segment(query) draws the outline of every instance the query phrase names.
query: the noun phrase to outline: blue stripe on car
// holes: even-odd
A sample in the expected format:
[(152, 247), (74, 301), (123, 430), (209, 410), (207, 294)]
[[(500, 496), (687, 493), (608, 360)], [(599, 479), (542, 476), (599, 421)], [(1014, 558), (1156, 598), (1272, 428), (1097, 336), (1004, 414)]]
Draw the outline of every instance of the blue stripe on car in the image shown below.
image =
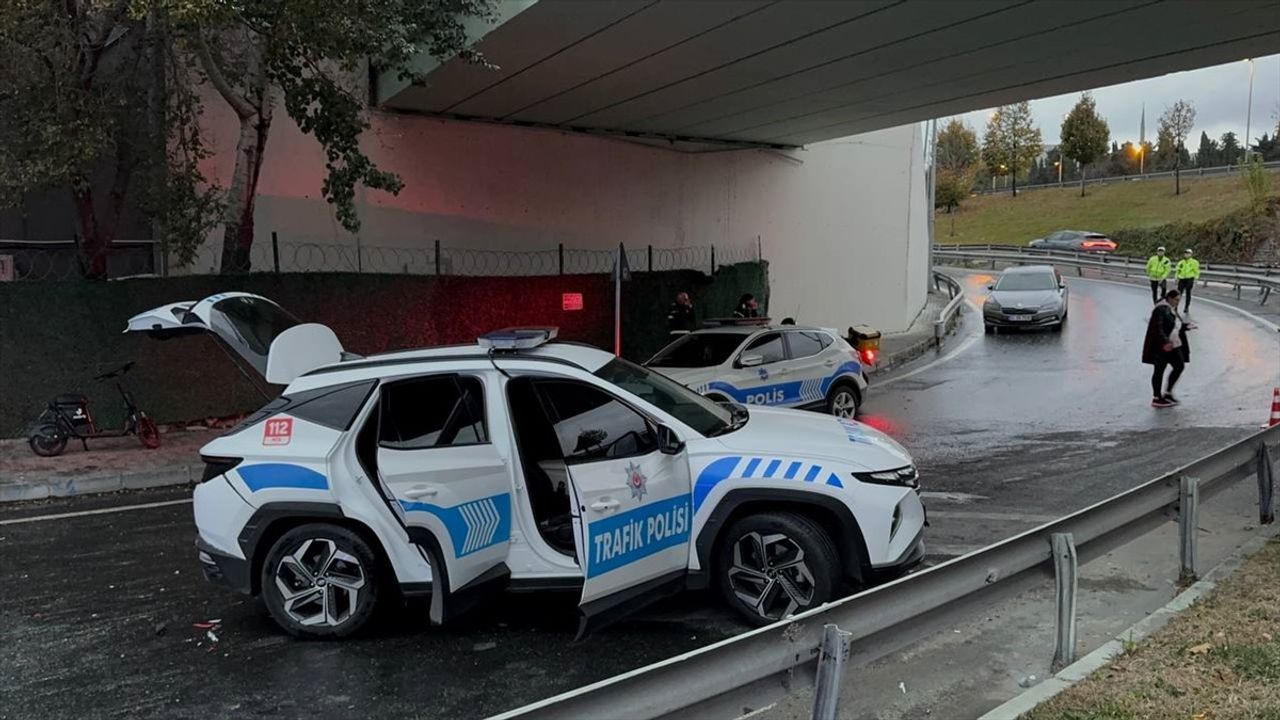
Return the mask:
[(455, 557), (462, 557), (510, 540), (511, 527), (511, 494), (504, 493), (448, 507), (444, 507), (424, 502), (400, 500), (399, 504), (406, 513), (421, 512), (435, 516), (444, 524), (453, 547)]
[(262, 463), (237, 467), (236, 471), (249, 490), (253, 492), (270, 489), (294, 489), (329, 490), (329, 485), (326, 476), (316, 471), (299, 465), (284, 463)]
[[(698, 510), (718, 484), (730, 478), (752, 479), (754, 471), (766, 460), (760, 457), (726, 456), (710, 462), (698, 475), (694, 483), (692, 500), (694, 512)], [(788, 465), (785, 473), (778, 475), (777, 471), (783, 460), (774, 459), (769, 460), (765, 472), (760, 479), (790, 480), (798, 476), (807, 461), (787, 460)], [(804, 482), (813, 482), (825, 471), (821, 465), (810, 465), (804, 476)], [(835, 473), (830, 473), (824, 483), (837, 488), (845, 487)], [(745, 458), (746, 462), (741, 472), (735, 472)]]

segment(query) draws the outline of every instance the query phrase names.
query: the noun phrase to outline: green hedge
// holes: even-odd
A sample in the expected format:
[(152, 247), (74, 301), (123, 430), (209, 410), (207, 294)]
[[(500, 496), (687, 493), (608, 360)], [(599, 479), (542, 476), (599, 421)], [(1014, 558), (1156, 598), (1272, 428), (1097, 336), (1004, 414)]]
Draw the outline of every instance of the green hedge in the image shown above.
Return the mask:
[(1185, 248), (1192, 248), (1201, 262), (1220, 263), (1252, 263), (1261, 245), (1269, 239), (1277, 239), (1280, 228), (1275, 218), (1280, 205), (1280, 199), (1272, 199), (1268, 212), (1260, 217), (1248, 209), (1241, 209), (1215, 219), (1199, 223), (1177, 222), (1148, 228), (1124, 229), (1109, 234), (1117, 242), (1119, 254), (1145, 258), (1153, 254), (1157, 247), (1164, 246), (1172, 257), (1179, 258)]
[[(161, 423), (232, 415), (259, 407), (264, 401), (208, 336), (193, 336), (161, 342), (138, 333), (122, 333), (129, 316), (170, 302), (199, 299), (222, 291), (246, 291), (270, 297), (305, 321), (321, 322), (333, 328), (348, 350), (365, 354), (400, 348), (472, 341), (482, 332), (509, 325), (556, 324), (563, 338), (612, 348), (613, 284), (607, 275), (493, 278), (321, 273), (317, 274), (252, 274), (234, 277), (196, 276), (93, 282), (0, 283), (0, 437), (24, 436), (50, 396), (77, 391), (90, 396), (96, 418), (103, 426), (122, 422), (122, 404), (111, 385), (91, 381), (92, 376), (131, 359), (138, 363), (126, 380), (141, 406)], [(665, 341), (665, 310), (678, 288), (690, 291), (699, 307), (715, 308), (718, 315), (730, 311), (741, 292), (767, 293), (767, 274), (762, 266), (751, 264), (723, 268), (714, 279), (693, 271), (637, 273), (624, 286), (624, 353), (641, 360)], [(562, 311), (562, 293), (583, 293), (584, 310)]]

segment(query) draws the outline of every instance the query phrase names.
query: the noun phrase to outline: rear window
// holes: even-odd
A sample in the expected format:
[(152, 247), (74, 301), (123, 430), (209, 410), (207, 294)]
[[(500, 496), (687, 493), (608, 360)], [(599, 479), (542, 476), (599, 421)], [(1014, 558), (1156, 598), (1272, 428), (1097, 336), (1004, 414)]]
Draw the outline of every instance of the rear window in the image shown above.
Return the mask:
[(227, 432), (226, 435), (236, 434), (263, 421), (269, 417), (283, 412), (319, 425), (341, 431), (348, 429), (376, 383), (375, 379), (314, 389), (290, 395), (283, 395), (271, 401)]
[(213, 303), (210, 315), (212, 330), (253, 365), (258, 372), (265, 375), (267, 356), (272, 342), (279, 334), (301, 322), (275, 303), (254, 297), (232, 297)]
[(656, 367), (681, 368), (695, 368), (716, 366), (725, 363), (744, 340), (744, 335), (735, 333), (695, 333), (682, 337), (656, 354), (647, 364)]
[(792, 359), (809, 357), (819, 353), (833, 341), (826, 333), (815, 331), (793, 331), (787, 333), (787, 340), (790, 347)]

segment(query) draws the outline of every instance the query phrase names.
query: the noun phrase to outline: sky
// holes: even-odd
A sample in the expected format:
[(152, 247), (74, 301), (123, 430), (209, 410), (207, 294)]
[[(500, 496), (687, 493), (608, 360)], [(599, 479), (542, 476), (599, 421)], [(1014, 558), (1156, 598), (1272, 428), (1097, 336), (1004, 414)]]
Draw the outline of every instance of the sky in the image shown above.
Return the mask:
[[(1186, 143), (1193, 152), (1198, 145), (1201, 131), (1216, 139), (1229, 130), (1243, 138), (1245, 133), (1249, 80), (1249, 65), (1242, 60), (1231, 63), (1100, 88), (1092, 90), (1099, 112), (1108, 122), (1113, 140), (1121, 144), (1127, 140), (1138, 142), (1143, 104), (1146, 109), (1146, 138), (1154, 143), (1159, 115), (1179, 98), (1193, 102), (1196, 111), (1195, 126)], [(1280, 108), (1280, 54), (1254, 59), (1251, 142), (1265, 132), (1274, 133)], [(1034, 121), (1041, 129), (1044, 145), (1058, 144), (1062, 120), (1080, 97), (1080, 92), (1030, 101)], [(964, 113), (961, 118), (977, 132), (980, 141), (992, 109)]]

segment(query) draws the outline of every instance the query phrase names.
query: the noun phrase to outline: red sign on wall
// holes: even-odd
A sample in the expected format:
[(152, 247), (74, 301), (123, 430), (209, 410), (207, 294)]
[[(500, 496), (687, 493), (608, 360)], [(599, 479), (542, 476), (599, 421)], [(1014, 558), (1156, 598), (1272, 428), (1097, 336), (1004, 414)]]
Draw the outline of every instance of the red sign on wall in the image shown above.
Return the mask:
[(292, 426), (293, 418), (275, 418), (267, 420), (264, 425), (263, 445), (285, 445), (289, 444), (292, 434)]
[(583, 293), (562, 293), (562, 310), (567, 311), (581, 311), (584, 307)]

